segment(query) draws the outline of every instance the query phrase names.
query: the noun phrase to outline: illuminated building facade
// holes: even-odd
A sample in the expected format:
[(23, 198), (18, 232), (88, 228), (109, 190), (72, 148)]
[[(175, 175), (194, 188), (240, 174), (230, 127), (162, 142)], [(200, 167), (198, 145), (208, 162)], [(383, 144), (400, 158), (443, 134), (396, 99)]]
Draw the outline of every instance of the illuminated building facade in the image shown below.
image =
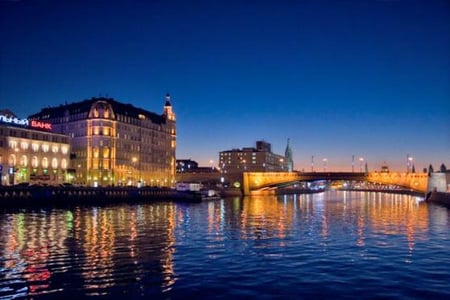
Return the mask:
[(9, 111), (1, 111), (0, 116), (0, 175), (2, 185), (13, 185), (21, 183), (27, 183), (34, 184), (43, 183), (51, 185), (56, 185), (70, 180), (70, 174), (67, 172), (70, 160), (70, 139), (68, 136), (51, 132), (52, 128), (51, 123), (26, 119), (20, 119)]
[(271, 144), (264, 141), (256, 141), (256, 148), (250, 147), (245, 147), (241, 149), (235, 149), (219, 152), (219, 165), (223, 174), (235, 174), (245, 172), (280, 172), (287, 171), (286, 164), (286, 160), (284, 156), (272, 153), (271, 148)]
[(124, 104), (110, 98), (94, 98), (75, 103), (68, 104), (42, 109), (39, 113), (32, 115), (30, 119), (48, 122), (52, 124), (54, 132), (69, 135), (72, 139), (71, 164), (70, 168), (75, 172), (74, 184), (93, 186), (99, 185), (104, 186), (146, 185), (153, 186), (173, 186), (175, 182), (176, 119), (175, 114), (172, 110), (170, 95), (166, 95), (163, 114), (157, 114), (134, 106), (130, 104)]

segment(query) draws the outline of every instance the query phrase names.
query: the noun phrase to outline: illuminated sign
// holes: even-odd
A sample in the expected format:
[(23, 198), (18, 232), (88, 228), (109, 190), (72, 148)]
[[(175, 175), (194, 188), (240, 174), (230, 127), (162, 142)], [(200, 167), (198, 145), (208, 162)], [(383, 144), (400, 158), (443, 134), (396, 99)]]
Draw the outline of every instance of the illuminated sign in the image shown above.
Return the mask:
[(0, 121), (6, 123), (14, 124), (17, 125), (28, 126), (29, 124), (29, 123), (28, 119), (19, 119), (15, 117), (9, 117), (4, 115), (0, 115)]
[(53, 124), (44, 122), (33, 120), (32, 119), (30, 127), (37, 128), (43, 129), (50, 130), (52, 129), (52, 125)]
[(34, 120), (29, 121), (28, 119), (19, 119), (15, 117), (9, 117), (5, 115), (0, 114), (0, 122), (5, 123), (16, 125), (25, 126), (32, 127), (30, 128), (37, 129), (52, 130), (52, 124), (50, 123)]

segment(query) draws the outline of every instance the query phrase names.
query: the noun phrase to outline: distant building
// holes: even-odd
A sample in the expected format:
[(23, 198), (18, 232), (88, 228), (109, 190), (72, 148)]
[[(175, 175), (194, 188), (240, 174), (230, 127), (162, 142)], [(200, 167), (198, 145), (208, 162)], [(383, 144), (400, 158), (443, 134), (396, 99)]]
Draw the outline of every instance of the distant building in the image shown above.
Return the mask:
[(177, 159), (176, 162), (176, 171), (177, 173), (186, 172), (190, 172), (198, 169), (198, 164), (197, 162), (190, 159)]
[[(256, 148), (251, 147), (247, 147), (240, 149), (233, 149), (219, 152), (219, 164), (222, 174), (237, 174), (245, 172), (285, 172), (289, 170), (286, 164), (286, 157), (271, 152), (271, 144), (264, 141), (256, 141)], [(292, 164), (288, 165), (292, 167)]]
[(52, 185), (60, 184), (71, 180), (71, 175), (68, 171), (70, 162), (70, 137), (66, 135), (52, 132), (52, 124), (48, 122), (36, 121), (25, 119), (20, 119), (10, 111), (5, 110), (0, 112), (0, 181), (1, 185), (12, 185), (22, 183), (36, 184), (41, 183)]
[(101, 185), (131, 185), (174, 186), (175, 182), (176, 119), (171, 104), (170, 95), (166, 94), (164, 109), (162, 114), (157, 114), (132, 105), (122, 103), (110, 98), (94, 98), (74, 103), (45, 108), (40, 112), (30, 116), (30, 120), (52, 123), (53, 131), (62, 134), (69, 135), (72, 139), (72, 167), (76, 170), (74, 182), (79, 184), (92, 186)]

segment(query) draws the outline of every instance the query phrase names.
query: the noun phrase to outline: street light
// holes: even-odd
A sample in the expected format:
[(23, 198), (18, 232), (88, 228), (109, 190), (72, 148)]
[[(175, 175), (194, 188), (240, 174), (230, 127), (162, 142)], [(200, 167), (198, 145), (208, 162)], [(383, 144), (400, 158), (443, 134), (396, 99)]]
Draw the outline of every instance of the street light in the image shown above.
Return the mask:
[(407, 172), (413, 172), (413, 165), (414, 167), (413, 161), (413, 157), (409, 156), (408, 159), (409, 163), (408, 161), (409, 165), (409, 171)]
[(135, 181), (135, 168), (137, 160), (137, 159), (136, 157), (132, 157), (133, 172), (132, 173), (132, 180)]
[(359, 158), (360, 164), (360, 171), (362, 174), (363, 163), (364, 159), (361, 157)]

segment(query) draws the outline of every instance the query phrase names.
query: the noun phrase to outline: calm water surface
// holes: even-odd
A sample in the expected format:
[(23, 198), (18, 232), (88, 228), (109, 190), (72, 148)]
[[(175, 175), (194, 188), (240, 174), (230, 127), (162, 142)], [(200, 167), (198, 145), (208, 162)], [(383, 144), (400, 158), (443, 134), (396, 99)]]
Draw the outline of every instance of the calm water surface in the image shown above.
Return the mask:
[(191, 204), (166, 202), (63, 209), (7, 210), (0, 211), (0, 299), (26, 298), (41, 299), (88, 298), (206, 299), (217, 298), (257, 299), (353, 298), (382, 298), (441, 299), (450, 297), (450, 216), (448, 208), (421, 202), (414, 196), (356, 192), (327, 192), (322, 194), (273, 197), (238, 198)]

